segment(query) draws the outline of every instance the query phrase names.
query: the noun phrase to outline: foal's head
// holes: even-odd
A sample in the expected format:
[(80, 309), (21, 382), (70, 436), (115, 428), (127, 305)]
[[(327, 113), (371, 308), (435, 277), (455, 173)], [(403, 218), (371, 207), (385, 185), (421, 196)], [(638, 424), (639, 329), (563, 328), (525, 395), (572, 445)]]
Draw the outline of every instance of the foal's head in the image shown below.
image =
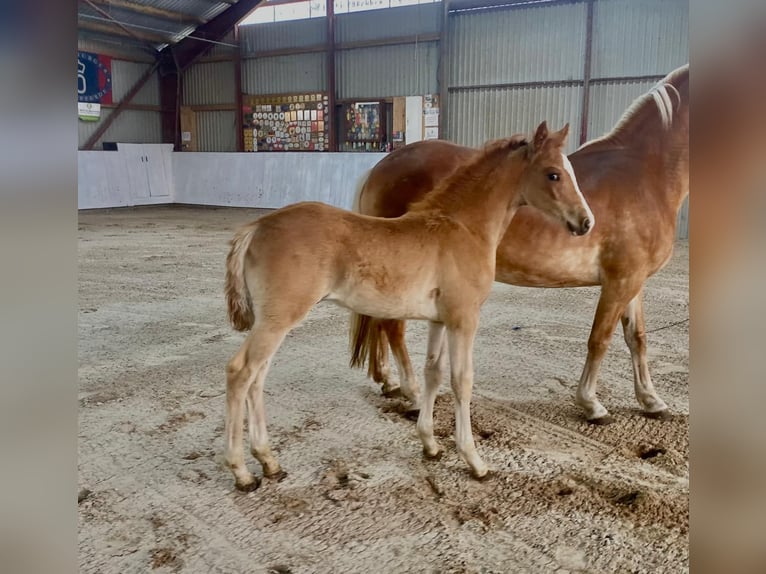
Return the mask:
[(522, 177), (521, 196), (524, 203), (537, 208), (557, 219), (566, 226), (573, 235), (585, 235), (590, 231), (595, 223), (593, 214), (580, 190), (571, 164), (563, 151), (569, 130), (568, 123), (559, 132), (549, 133), (546, 122), (542, 122), (537, 129), (533, 141), (526, 146), (528, 163)]

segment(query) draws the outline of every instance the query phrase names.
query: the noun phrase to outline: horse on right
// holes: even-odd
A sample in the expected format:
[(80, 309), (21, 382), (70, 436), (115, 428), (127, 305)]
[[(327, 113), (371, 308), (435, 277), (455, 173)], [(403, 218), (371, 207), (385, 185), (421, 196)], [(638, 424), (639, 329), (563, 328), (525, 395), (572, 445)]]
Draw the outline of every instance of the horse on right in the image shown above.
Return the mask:
[[(495, 280), (508, 284), (529, 287), (565, 287), (602, 286), (588, 344), (588, 355), (574, 398), (590, 423), (608, 424), (614, 420), (596, 396), (599, 370), (618, 321), (622, 322), (625, 340), (630, 350), (636, 398), (646, 416), (663, 419), (670, 417), (669, 409), (654, 389), (647, 362), (647, 348), (643, 304), (643, 287), (647, 279), (665, 266), (673, 254), (678, 213), (689, 192), (689, 64), (671, 72), (650, 90), (636, 99), (608, 135), (587, 142), (568, 156), (582, 191), (598, 223), (588, 235), (575, 236), (538, 210), (520, 207), (497, 249)], [(363, 214), (381, 217), (399, 217), (463, 164), (481, 152), (441, 140), (429, 140), (408, 145), (389, 154), (371, 169), (359, 186), (354, 209)], [(368, 364), (368, 375), (383, 386), (384, 395), (401, 392), (412, 401), (411, 411), (418, 412), (418, 384), (405, 344), (405, 322), (352, 314), (350, 332), (352, 368)], [(391, 380), (387, 354), (389, 344), (398, 364), (402, 387)]]

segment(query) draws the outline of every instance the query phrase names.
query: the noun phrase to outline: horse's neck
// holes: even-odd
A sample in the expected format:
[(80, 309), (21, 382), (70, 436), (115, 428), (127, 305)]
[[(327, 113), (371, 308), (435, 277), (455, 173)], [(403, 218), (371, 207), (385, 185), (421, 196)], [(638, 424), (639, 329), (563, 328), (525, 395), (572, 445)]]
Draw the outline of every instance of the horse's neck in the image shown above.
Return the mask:
[(439, 190), (430, 203), (431, 208), (459, 222), (476, 234), (497, 245), (500, 241), (513, 216), (515, 203), (519, 195), (519, 182), (522, 171), (521, 161), (511, 169), (507, 162), (492, 162), (492, 166), (477, 166), (467, 173), (457, 174), (450, 179), (448, 185)]
[[(657, 196), (670, 209), (678, 211), (688, 193), (689, 148), (688, 143), (688, 135), (679, 128), (671, 126), (668, 131), (659, 136), (661, 126), (643, 125), (645, 126), (626, 126), (623, 130), (608, 135), (583, 146), (571, 155), (575, 167), (582, 165), (593, 165), (587, 171), (599, 172), (598, 165), (623, 165), (630, 171), (630, 175), (623, 172), (624, 177), (631, 176), (631, 184), (639, 184), (641, 179), (651, 180), (655, 184), (644, 186)], [(656, 186), (658, 175), (663, 183)]]

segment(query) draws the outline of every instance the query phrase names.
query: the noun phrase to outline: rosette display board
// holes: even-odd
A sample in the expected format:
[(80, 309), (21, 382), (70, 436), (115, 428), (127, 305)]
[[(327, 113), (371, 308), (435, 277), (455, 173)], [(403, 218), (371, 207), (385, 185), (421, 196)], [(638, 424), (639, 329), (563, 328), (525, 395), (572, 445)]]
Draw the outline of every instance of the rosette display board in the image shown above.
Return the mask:
[(247, 95), (243, 96), (244, 146), (245, 151), (328, 151), (330, 120), (328, 110), (328, 95), (320, 93), (310, 94), (292, 94), (259, 96)]

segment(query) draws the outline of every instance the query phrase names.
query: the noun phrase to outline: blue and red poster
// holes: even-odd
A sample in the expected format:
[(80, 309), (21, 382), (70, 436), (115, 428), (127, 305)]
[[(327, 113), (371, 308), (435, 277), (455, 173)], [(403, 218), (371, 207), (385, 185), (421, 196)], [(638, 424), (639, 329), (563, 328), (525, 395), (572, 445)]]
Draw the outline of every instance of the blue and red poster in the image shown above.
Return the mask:
[(78, 86), (78, 102), (82, 103), (103, 104), (112, 104), (112, 88), (111, 57), (88, 52), (78, 51), (78, 68), (77, 72)]

